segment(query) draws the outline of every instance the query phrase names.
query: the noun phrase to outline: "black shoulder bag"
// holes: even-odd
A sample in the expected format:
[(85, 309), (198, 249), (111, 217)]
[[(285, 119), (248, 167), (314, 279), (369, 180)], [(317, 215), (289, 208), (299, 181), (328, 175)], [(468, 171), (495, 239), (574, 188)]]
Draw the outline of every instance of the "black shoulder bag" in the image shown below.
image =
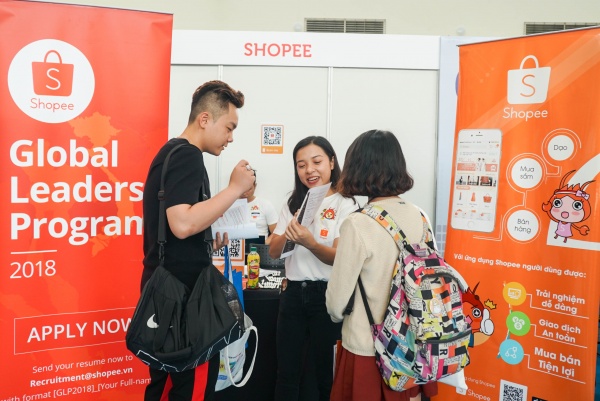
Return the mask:
[(159, 245), (159, 265), (145, 285), (126, 334), (126, 346), (137, 357), (152, 368), (169, 372), (179, 372), (194, 368), (210, 359), (231, 343), (239, 339), (245, 331), (243, 312), (236, 289), (213, 264), (203, 268), (194, 286), (191, 291), (164, 267), (164, 245), (166, 241), (166, 212), (164, 202), (164, 183), (168, 162), (171, 156), (182, 144), (172, 149), (167, 156), (162, 167), (160, 189), (158, 196), (160, 202), (159, 207), (158, 241)]

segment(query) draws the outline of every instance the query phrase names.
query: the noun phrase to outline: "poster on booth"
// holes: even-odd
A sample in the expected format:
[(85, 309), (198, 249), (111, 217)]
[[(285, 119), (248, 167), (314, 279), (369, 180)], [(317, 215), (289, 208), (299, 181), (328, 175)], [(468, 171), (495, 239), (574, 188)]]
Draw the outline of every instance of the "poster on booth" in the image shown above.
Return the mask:
[(75, 400), (141, 400), (148, 377), (147, 367), (126, 350), (124, 338), (139, 296), (142, 265), (142, 191), (148, 167), (156, 151), (167, 139), (172, 16), (164, 14), (24, 1), (2, 1), (0, 5), (0, 31), (5, 39), (0, 49), (0, 133), (0, 149), (4, 161), (1, 173), (0, 227), (2, 271), (0, 278), (0, 325), (3, 329), (0, 353), (1, 400), (34, 400), (64, 398)]
[(261, 154), (283, 154), (283, 148), (284, 125), (280, 124), (262, 124), (261, 127)]
[(599, 260), (600, 240), (600, 143), (597, 139), (600, 132), (600, 29), (595, 28), (478, 43), (460, 46), (457, 118), (445, 258), (462, 273), (470, 286), (463, 300), (473, 330), (470, 352), (471, 363), (465, 370), (467, 391), (440, 384), (436, 400), (460, 400), (464, 399), (512, 401), (547, 400), (594, 400), (600, 281)]

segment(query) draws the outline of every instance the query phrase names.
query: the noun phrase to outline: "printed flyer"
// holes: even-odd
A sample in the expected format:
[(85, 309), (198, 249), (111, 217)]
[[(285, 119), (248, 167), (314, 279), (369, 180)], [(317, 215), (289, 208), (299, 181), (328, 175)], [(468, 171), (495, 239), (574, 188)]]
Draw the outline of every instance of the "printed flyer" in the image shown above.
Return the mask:
[(468, 390), (440, 384), (440, 392), (433, 400), (525, 401), (576, 400), (592, 401), (594, 396), (600, 284), (599, 258), (600, 242), (600, 144), (597, 139), (600, 131), (600, 29), (595, 28), (469, 44), (460, 46), (457, 116), (445, 259), (462, 273), (470, 286), (463, 300), (473, 331), (470, 350), (471, 362), (464, 372)]
[(164, 14), (24, 1), (2, 1), (0, 5), (0, 30), (5, 38), (0, 49), (0, 133), (0, 149), (5, 161), (0, 176), (0, 185), (3, 189), (0, 204), (3, 271), (0, 277), (0, 323), (3, 330), (0, 352), (2, 358), (0, 400), (40, 400), (66, 397), (73, 400), (130, 400), (133, 395), (141, 395), (148, 380), (148, 369), (126, 349), (124, 338), (139, 296), (142, 264), (142, 190), (150, 160), (167, 137), (172, 16)]

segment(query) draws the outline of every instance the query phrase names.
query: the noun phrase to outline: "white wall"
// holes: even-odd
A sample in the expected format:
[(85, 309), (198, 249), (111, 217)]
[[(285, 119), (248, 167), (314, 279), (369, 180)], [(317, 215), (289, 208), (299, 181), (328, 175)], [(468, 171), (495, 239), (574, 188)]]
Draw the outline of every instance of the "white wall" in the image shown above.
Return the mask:
[[(169, 137), (178, 136), (186, 125), (191, 95), (198, 85), (210, 79), (222, 79), (234, 88), (242, 91), (245, 96), (245, 106), (239, 110), (239, 126), (234, 132), (234, 140), (218, 158), (204, 154), (211, 181), (211, 190), (215, 194), (227, 185), (232, 167), (241, 159), (247, 159), (257, 171), (258, 184), (256, 195), (270, 199), (278, 211), (282, 205), (286, 194), (293, 189), (293, 173), (292, 154), (293, 146), (301, 139), (309, 135), (317, 135), (326, 136), (327, 84), (327, 68), (248, 66), (180, 66), (176, 65), (172, 67), (170, 120)], [(284, 124), (284, 154), (260, 154), (260, 128), (262, 124)]]
[(248, 31), (271, 31), (292, 32), (297, 24), (302, 26), (305, 18), (385, 19), (388, 34), (432, 35), (447, 36), (457, 35), (457, 29), (462, 28), (465, 36), (483, 36), (506, 37), (524, 35), (524, 22), (581, 22), (600, 23), (600, 0), (558, 0), (536, 1), (511, 0), (497, 1), (465, 0), (419, 0), (382, 0), (366, 3), (362, 0), (304, 0), (300, 1), (270, 0), (129, 0), (43, 0), (52, 2), (113, 7), (172, 13), (174, 17), (174, 29), (185, 29)]
[[(206, 156), (214, 192), (227, 184), (230, 165), (241, 157), (248, 158), (259, 171), (258, 196), (268, 196), (279, 208), (291, 186), (291, 145), (286, 147), (283, 155), (261, 155), (255, 140), (260, 123), (273, 122), (285, 124), (287, 145), (292, 144), (305, 135), (320, 134), (330, 139), (342, 159), (351, 140), (364, 130), (377, 127), (391, 130), (397, 134), (404, 148), (416, 186), (407, 196), (421, 205), (434, 220), (435, 154), (423, 153), (423, 148), (434, 152), (436, 132), (437, 73), (439, 69), (401, 68), (396, 71), (366, 71), (320, 66), (311, 71), (303, 67), (301, 71), (293, 67), (238, 67), (201, 62), (173, 65), (169, 135), (174, 137), (180, 133), (187, 119), (190, 95), (197, 86), (206, 80), (220, 78), (246, 93), (249, 101), (240, 114), (241, 124), (235, 135), (235, 141), (220, 160)], [(201, 30), (283, 32), (295, 32), (302, 26), (306, 18), (386, 19), (386, 35), (371, 35), (385, 41), (396, 35), (427, 35), (450, 36), (508, 37), (524, 35), (524, 22), (600, 22), (600, 0), (550, 0), (543, 2), (512, 0), (483, 3), (479, 0), (436, 1), (380, 0), (365, 7), (362, 0), (305, 0), (301, 2), (266, 0), (206, 0), (200, 1), (176, 0), (41, 0), (51, 2), (121, 8), (174, 14), (174, 30)], [(205, 52), (206, 42), (183, 50), (190, 53)], [(372, 54), (358, 55), (368, 59)], [(342, 35), (353, 39), (358, 35)]]
[(332, 80), (332, 108), (331, 141), (342, 160), (350, 144), (360, 133), (372, 129), (390, 130), (398, 137), (407, 161), (408, 168), (415, 181), (413, 189), (405, 196), (420, 206), (434, 219), (436, 139), (437, 107), (437, 91), (438, 75), (437, 71), (382, 69), (350, 69), (334, 69)]
[[(240, 44), (245, 40), (271, 43), (287, 41), (286, 34), (270, 33), (206, 33), (195, 31), (179, 31), (174, 35), (169, 137), (178, 136), (187, 122), (191, 94), (198, 85), (210, 79), (222, 79), (245, 94), (246, 102), (240, 113), (239, 125), (234, 134), (234, 142), (217, 158), (206, 156), (213, 194), (227, 186), (231, 169), (242, 157), (258, 170), (257, 196), (269, 198), (278, 210), (282, 207), (289, 192), (293, 189), (294, 177), (293, 148), (300, 139), (310, 135), (320, 135), (330, 139), (342, 167), (348, 145), (361, 133), (370, 129), (390, 130), (398, 136), (406, 156), (409, 169), (415, 180), (415, 186), (406, 196), (424, 209), (431, 218), (435, 220), (435, 176), (439, 37), (422, 38), (418, 46), (409, 38), (398, 36), (375, 37), (371, 35), (343, 36), (335, 47), (327, 47), (330, 34), (291, 34), (296, 42), (311, 44), (314, 58), (307, 60), (248, 60), (239, 54)], [(260, 150), (261, 124), (282, 124), (284, 128), (284, 154), (262, 154)], [(348, 45), (374, 53), (368, 60), (355, 59), (347, 53)], [(221, 58), (229, 61), (229, 65), (205, 65)], [(298, 62), (306, 66), (285, 66), (276, 64)], [(385, 68), (373, 68), (379, 57)], [(235, 65), (264, 62), (276, 65)], [(209, 38), (213, 43), (209, 48), (202, 45)], [(341, 67), (346, 59), (351, 68)], [(337, 67), (328, 67), (327, 63), (337, 63)]]

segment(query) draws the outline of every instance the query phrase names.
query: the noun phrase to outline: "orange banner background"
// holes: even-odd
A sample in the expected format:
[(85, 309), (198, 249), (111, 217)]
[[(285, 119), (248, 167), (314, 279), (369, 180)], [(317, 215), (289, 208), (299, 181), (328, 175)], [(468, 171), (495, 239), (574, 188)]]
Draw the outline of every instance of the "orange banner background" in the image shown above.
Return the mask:
[(167, 138), (172, 15), (154, 13), (21, 1), (2, 1), (0, 5), (0, 30), (5, 38), (0, 51), (0, 86), (0, 148), (5, 160), (0, 178), (2, 189), (0, 235), (5, 245), (1, 253), (3, 272), (0, 276), (0, 325), (4, 329), (0, 349), (2, 359), (0, 399), (41, 399), (67, 396), (71, 399), (131, 400), (134, 395), (141, 400), (147, 376), (147, 368), (126, 350), (124, 336), (139, 295), (142, 253), (141, 219), (143, 185), (151, 158)]
[[(599, 181), (595, 181), (600, 170), (600, 145), (597, 140), (600, 129), (600, 80), (600, 29), (584, 29), (461, 46), (456, 133), (466, 129), (498, 129), (502, 132), (500, 165), (497, 180), (498, 197), (493, 230), (473, 231), (480, 226), (475, 217), (471, 229), (456, 229), (450, 225), (462, 188), (456, 186), (459, 176), (453, 175), (447, 240), (445, 256), (449, 263), (458, 268), (470, 285), (467, 310), (472, 312), (475, 331), (470, 365), (465, 370), (467, 389), (465, 396), (479, 400), (593, 400), (594, 394), (600, 275), (598, 271), (600, 243)], [(440, 393), (434, 400), (464, 399), (451, 387), (440, 384)], [(478, 199), (468, 199), (462, 203), (478, 209)], [(552, 213), (567, 224), (561, 232)], [(554, 196), (562, 183), (569, 187)], [(456, 140), (454, 155), (456, 166), (458, 145)], [(564, 205), (551, 203), (558, 197)]]

